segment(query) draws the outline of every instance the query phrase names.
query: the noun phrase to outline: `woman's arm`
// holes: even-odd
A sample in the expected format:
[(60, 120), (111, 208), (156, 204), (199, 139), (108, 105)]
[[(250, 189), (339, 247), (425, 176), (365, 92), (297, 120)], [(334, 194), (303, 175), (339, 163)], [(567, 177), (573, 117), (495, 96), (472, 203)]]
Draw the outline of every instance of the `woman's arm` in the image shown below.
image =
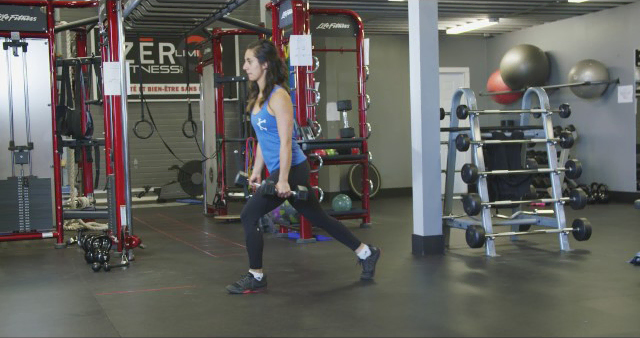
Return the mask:
[(280, 139), (280, 167), (279, 178), (277, 188), (279, 195), (282, 194), (281, 197), (288, 197), (290, 194), (290, 188), (288, 184), (288, 179), (291, 165), (292, 155), (293, 114), (293, 107), (289, 94), (283, 89), (278, 89), (272, 96), (269, 105), (276, 118), (279, 137)]
[(254, 165), (252, 171), (252, 173), (249, 180), (249, 184), (256, 183), (256, 184), (260, 184), (261, 180), (261, 176), (264, 165), (264, 160), (260, 146), (259, 142), (257, 146), (256, 156), (254, 160)]

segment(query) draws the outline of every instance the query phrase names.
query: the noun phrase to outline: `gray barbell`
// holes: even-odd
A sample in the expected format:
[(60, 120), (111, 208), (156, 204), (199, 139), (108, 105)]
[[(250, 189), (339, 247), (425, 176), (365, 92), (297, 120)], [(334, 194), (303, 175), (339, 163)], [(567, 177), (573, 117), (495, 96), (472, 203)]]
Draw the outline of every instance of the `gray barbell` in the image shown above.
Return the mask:
[(532, 114), (547, 113), (558, 113), (560, 117), (564, 118), (568, 118), (571, 114), (571, 109), (569, 104), (564, 103), (560, 105), (558, 110), (536, 109), (526, 109), (504, 110), (471, 110), (468, 106), (464, 105), (459, 105), (456, 109), (456, 114), (458, 118), (463, 120), (467, 118), (470, 114), (517, 114), (528, 113)]

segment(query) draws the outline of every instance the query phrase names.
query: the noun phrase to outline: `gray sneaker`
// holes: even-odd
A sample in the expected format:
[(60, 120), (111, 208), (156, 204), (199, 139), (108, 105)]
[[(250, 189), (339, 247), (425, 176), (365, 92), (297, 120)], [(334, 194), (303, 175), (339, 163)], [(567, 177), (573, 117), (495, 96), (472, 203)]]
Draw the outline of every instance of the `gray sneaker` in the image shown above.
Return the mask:
[(362, 265), (362, 272), (360, 278), (362, 280), (372, 280), (374, 276), (375, 272), (376, 264), (381, 254), (381, 250), (373, 245), (368, 245), (371, 251), (371, 255), (365, 259), (358, 259), (358, 264)]
[(226, 287), (227, 291), (232, 294), (240, 294), (255, 293), (259, 291), (267, 286), (267, 280), (265, 274), (259, 282), (250, 272), (245, 275), (243, 275), (241, 279)]

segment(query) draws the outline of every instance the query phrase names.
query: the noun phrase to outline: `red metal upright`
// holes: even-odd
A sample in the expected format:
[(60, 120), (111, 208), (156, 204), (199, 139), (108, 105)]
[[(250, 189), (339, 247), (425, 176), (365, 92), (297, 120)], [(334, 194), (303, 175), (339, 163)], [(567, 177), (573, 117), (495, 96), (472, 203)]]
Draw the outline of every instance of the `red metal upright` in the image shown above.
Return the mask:
[(272, 21), (272, 40), (278, 50), (281, 57), (283, 58), (285, 57), (283, 45), (282, 40), (282, 30), (280, 29), (279, 20), (278, 6), (275, 6), (272, 2), (266, 3), (266, 8), (271, 11)]
[(62, 194), (61, 189), (62, 185), (61, 168), (61, 155), (58, 150), (57, 128), (56, 121), (56, 113), (55, 108), (57, 104), (57, 91), (56, 80), (57, 82), (55, 51), (55, 31), (54, 7), (52, 1), (46, 1), (47, 19), (47, 29), (50, 58), (50, 72), (51, 94), (52, 120), (53, 154), (54, 180), (54, 199), (56, 232), (58, 233), (56, 242), (58, 246), (62, 246), (64, 241), (63, 220)]
[[(296, 118), (299, 126), (307, 126), (309, 117), (308, 112), (308, 89), (307, 85), (308, 81), (308, 73), (309, 67), (303, 66), (297, 66), (294, 71), (295, 77), (295, 96)], [(309, 34), (309, 26), (308, 3), (300, 0), (291, 1), (293, 13), (293, 20), (292, 35), (305, 35)], [(302, 216), (300, 218), (300, 240), (307, 240), (313, 238), (311, 221)], [(312, 186), (318, 186), (318, 174), (316, 173), (311, 175), (310, 182)]]
[[(112, 152), (112, 130), (111, 126), (112, 120), (111, 115), (111, 103), (110, 101), (111, 97), (103, 96), (103, 119), (104, 123), (105, 155), (105, 173), (106, 177), (113, 174), (114, 170), (113, 167), (111, 154)], [(103, 37), (101, 35), (100, 40), (102, 61), (103, 63), (109, 61), (108, 47)], [(104, 89), (100, 91), (104, 94)], [(103, 86), (100, 82), (98, 85)]]
[[(122, 108), (122, 104), (123, 96), (126, 101), (126, 93), (120, 93), (120, 95), (111, 95), (110, 110), (112, 113), (113, 155), (114, 175), (115, 173), (114, 195), (116, 203), (116, 227), (117, 231), (116, 236), (118, 240), (118, 251), (122, 251), (124, 245), (123, 226), (126, 226), (127, 213), (126, 204), (126, 192), (124, 150), (124, 138)], [(120, 41), (119, 28), (118, 10), (117, 6), (122, 4), (117, 0), (106, 0), (107, 31), (109, 48), (109, 62), (120, 62), (120, 50), (122, 42)]]

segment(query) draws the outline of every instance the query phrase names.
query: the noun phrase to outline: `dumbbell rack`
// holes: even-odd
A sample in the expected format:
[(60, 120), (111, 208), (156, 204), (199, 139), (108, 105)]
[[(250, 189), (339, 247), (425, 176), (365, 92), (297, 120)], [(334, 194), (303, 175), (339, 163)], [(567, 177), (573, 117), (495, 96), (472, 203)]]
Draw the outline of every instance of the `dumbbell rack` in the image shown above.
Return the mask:
[[(443, 231), (447, 247), (450, 240), (450, 228), (464, 229), (468, 244), (477, 236), (478, 232), (482, 232), (483, 242), (478, 247), (484, 244), (486, 256), (494, 257), (498, 256), (495, 247), (495, 237), (504, 236), (510, 236), (513, 241), (520, 235), (548, 233), (557, 233), (561, 251), (570, 251), (568, 233), (572, 229), (567, 229), (563, 202), (559, 200), (562, 196), (562, 190), (560, 175), (564, 172), (558, 171), (558, 160), (555, 142), (546, 142), (547, 153), (550, 172), (549, 173), (552, 184), (552, 198), (556, 200), (553, 204), (554, 217), (541, 216), (545, 212), (526, 212), (519, 206), (513, 209), (513, 216), (495, 220), (491, 216), (491, 208), (485, 206), (481, 207), (481, 220), (463, 216), (452, 215), (454, 198), (453, 194), (456, 156), (455, 138), (459, 132), (453, 132), (449, 134), (447, 163), (446, 170), (445, 192), (443, 200)], [(527, 89), (522, 100), (522, 110), (531, 110), (531, 100), (536, 98), (543, 110), (541, 115), (545, 137), (549, 139), (554, 138), (554, 134), (549, 99), (544, 89), (535, 87)], [(458, 89), (452, 99), (450, 119), (450, 130), (455, 130), (459, 125), (459, 118), (455, 113), (461, 101), (463, 94), (470, 111), (478, 110), (475, 94), (471, 89)], [(481, 144), (473, 143), (471, 149), (473, 163), (481, 173), (486, 170), (484, 157)], [(472, 141), (482, 141), (482, 136), (478, 114), (470, 114), (470, 134)], [(485, 175), (480, 175), (476, 184), (477, 190), (483, 203), (489, 203), (487, 179)], [(519, 231), (520, 226), (535, 225), (554, 229), (550, 230)], [(510, 225), (512, 232), (494, 233), (493, 225)], [(530, 113), (522, 113), (521, 118), (521, 126), (529, 125)], [(576, 222), (580, 224), (588, 224), (585, 218), (574, 221), (574, 231)], [(523, 146), (522, 160), (524, 165), (526, 150)], [(588, 230), (590, 236), (590, 225)]]

